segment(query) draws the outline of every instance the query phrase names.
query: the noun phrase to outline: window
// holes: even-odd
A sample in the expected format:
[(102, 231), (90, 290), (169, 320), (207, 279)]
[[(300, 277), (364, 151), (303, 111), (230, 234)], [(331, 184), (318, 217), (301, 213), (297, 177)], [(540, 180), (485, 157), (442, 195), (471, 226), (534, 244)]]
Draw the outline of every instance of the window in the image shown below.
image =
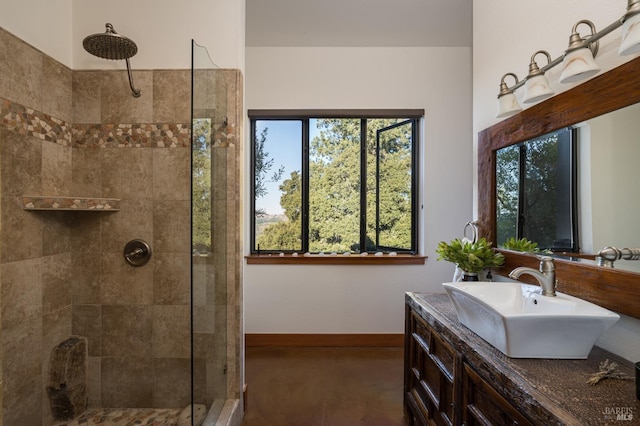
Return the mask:
[(540, 248), (561, 251), (578, 251), (578, 232), (576, 208), (577, 200), (576, 190), (577, 172), (576, 160), (577, 134), (575, 129), (563, 129), (522, 143), (501, 149), (496, 153), (497, 242), (500, 247), (509, 237), (524, 238), (537, 243)]
[(340, 111), (250, 111), (252, 162), (252, 253), (329, 253), (391, 252), (416, 254), (417, 250), (418, 182), (418, 122), (424, 111), (409, 110), (395, 111), (360, 111), (348, 114)]

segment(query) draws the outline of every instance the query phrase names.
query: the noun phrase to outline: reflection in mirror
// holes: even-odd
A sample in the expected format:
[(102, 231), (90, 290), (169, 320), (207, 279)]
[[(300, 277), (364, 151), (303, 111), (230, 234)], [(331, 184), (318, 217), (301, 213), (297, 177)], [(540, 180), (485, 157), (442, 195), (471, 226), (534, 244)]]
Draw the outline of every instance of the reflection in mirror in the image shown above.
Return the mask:
[(509, 238), (524, 239), (537, 243), (540, 249), (567, 252), (578, 252), (578, 235), (576, 207), (577, 203), (576, 190), (576, 129), (565, 128), (525, 142), (500, 149), (496, 153), (496, 202), (497, 244), (502, 247)]
[[(533, 106), (510, 118), (481, 131), (478, 136), (478, 225), (480, 234), (496, 244), (495, 158), (497, 150), (528, 140), (564, 127), (573, 126), (640, 102), (640, 56), (622, 65)], [(636, 302), (640, 299), (639, 273), (624, 270), (617, 260), (614, 268), (601, 267), (593, 260), (574, 262), (575, 256), (571, 260), (557, 259), (556, 265), (559, 291), (579, 297), (620, 313), (640, 319), (640, 305)], [(539, 262), (535, 256), (504, 250), (506, 260), (505, 269), (526, 266), (536, 268)], [(626, 194), (625, 204), (616, 206), (607, 205), (608, 201), (592, 200), (591, 204), (597, 204), (609, 210), (609, 214), (627, 209), (636, 213), (637, 207), (627, 205), (631, 198), (638, 200), (636, 179), (631, 179), (632, 188), (624, 190)], [(630, 237), (638, 221), (634, 217), (631, 221), (617, 217), (603, 222), (617, 221)], [(609, 170), (617, 187), (622, 184), (622, 179), (617, 179), (618, 173), (622, 167), (628, 167), (628, 162)], [(616, 135), (602, 142), (592, 138), (592, 144), (604, 144), (603, 149), (615, 150), (609, 145), (612, 139), (618, 139)], [(626, 246), (628, 244), (607, 240), (604, 245)], [(582, 224), (587, 223), (584, 216), (589, 213), (580, 210), (579, 214)], [(635, 167), (638, 158), (636, 153), (635, 161), (628, 157)], [(593, 212), (594, 218), (591, 223), (599, 226)], [(593, 161), (600, 154), (593, 153)], [(586, 245), (583, 236), (581, 246)], [(640, 261), (634, 262), (640, 266)]]
[[(640, 104), (636, 104), (590, 120), (579, 128), (581, 155), (580, 163), (589, 166), (587, 174), (581, 174), (580, 181), (582, 188), (580, 206), (582, 224), (581, 228), (583, 252), (595, 253), (607, 246), (619, 247), (640, 247), (640, 222), (637, 215), (640, 210), (640, 194), (638, 184), (638, 161), (640, 157)], [(616, 267), (622, 266), (624, 262), (616, 262)]]
[[(594, 258), (604, 247), (631, 248), (640, 247), (640, 222), (636, 218), (640, 208), (640, 195), (637, 184), (637, 162), (640, 157), (640, 103), (592, 119), (576, 125), (538, 138), (496, 150), (496, 240), (499, 248), (510, 238), (525, 238), (537, 243), (539, 248), (572, 253), (568, 255)], [(640, 271), (640, 265), (638, 261), (617, 260), (614, 267), (621, 269)], [(562, 156), (554, 147), (557, 138), (574, 141), (559, 150), (566, 152)], [(575, 146), (574, 155), (569, 151), (575, 142)], [(563, 188), (572, 188), (576, 190), (569, 193)]]

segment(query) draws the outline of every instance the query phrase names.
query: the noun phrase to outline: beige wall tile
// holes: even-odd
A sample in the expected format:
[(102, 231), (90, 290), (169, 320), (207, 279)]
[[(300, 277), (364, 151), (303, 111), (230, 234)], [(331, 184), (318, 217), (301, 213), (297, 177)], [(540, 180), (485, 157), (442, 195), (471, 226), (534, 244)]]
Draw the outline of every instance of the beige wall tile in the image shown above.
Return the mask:
[(26, 195), (38, 195), (42, 193), (42, 142), (34, 138), (22, 136), (7, 130), (3, 127), (0, 127), (0, 155), (1, 193), (3, 197), (11, 195), (17, 196)]
[(102, 71), (73, 71), (72, 95), (73, 117), (73, 123), (78, 124), (97, 124), (101, 122), (101, 103)]
[(94, 357), (101, 356), (101, 344), (102, 324), (101, 305), (85, 305), (75, 304), (72, 309), (72, 334), (82, 336), (87, 338), (88, 348), (88, 353), (90, 357)]
[(44, 142), (42, 145), (42, 194), (46, 195), (73, 196), (78, 196), (71, 192), (72, 184), (72, 148), (69, 146), (64, 146), (50, 142)]
[(135, 267), (128, 264), (121, 253), (103, 253), (102, 256), (100, 287), (101, 295), (101, 303), (108, 305), (151, 305), (153, 302), (153, 268), (154, 259), (145, 265), (140, 267)]
[(24, 379), (23, 384), (20, 388), (12, 392), (5, 391), (3, 397), (3, 406), (11, 409), (4, 408), (0, 422), (4, 425), (18, 425), (39, 426), (43, 424), (42, 414), (43, 410), (43, 401), (45, 397), (40, 377), (29, 380)]
[(216, 311), (216, 307), (211, 305), (206, 305), (202, 306), (193, 306), (194, 324), (194, 332), (199, 333), (212, 333), (215, 331), (216, 317), (215, 315)]
[(42, 110), (41, 89), (43, 70), (43, 54), (8, 32), (0, 28), (0, 76), (0, 97), (40, 111)]
[(101, 363), (102, 383), (102, 407), (107, 408), (120, 408), (124, 407), (137, 408), (151, 407), (153, 403), (153, 360), (146, 358), (141, 358), (132, 356), (127, 358), (118, 357), (116, 358), (103, 358)]
[(18, 323), (11, 327), (2, 329), (3, 339), (2, 351), (3, 367), (3, 388), (4, 396), (19, 394), (24, 394), (24, 388), (33, 381), (37, 381), (40, 387), (42, 383), (42, 354), (41, 350), (42, 344), (42, 319), (41, 312), (36, 311), (25, 317), (22, 322)]
[(153, 386), (153, 407), (178, 408), (185, 407), (191, 403), (191, 363), (189, 358), (157, 358), (152, 361), (154, 369), (153, 374), (154, 385)]
[[(73, 213), (65, 212), (48, 211), (46, 212), (39, 212), (35, 213), (41, 220), (42, 226), (42, 252), (43, 256), (48, 256), (71, 252), (71, 232), (73, 229)], [(34, 212), (26, 212), (33, 214)]]
[(164, 253), (160, 252), (154, 254), (153, 290), (153, 305), (188, 305), (190, 302), (190, 255), (187, 253)]
[(100, 158), (101, 154), (101, 150), (88, 148), (76, 148), (72, 150), (72, 179), (71, 192), (74, 196), (93, 197), (102, 197), (102, 190), (101, 163)]
[(42, 106), (41, 111), (54, 117), (64, 120), (68, 122), (72, 122), (72, 89), (73, 71), (47, 55), (43, 55)]
[(99, 251), (90, 252), (74, 252), (72, 258), (71, 280), (72, 294), (72, 304), (99, 304), (101, 299), (100, 282), (100, 274), (102, 262)]
[(191, 119), (190, 115), (191, 87), (191, 74), (190, 70), (153, 70), (153, 122), (189, 123)]
[(178, 306), (170, 305), (157, 305), (153, 307), (153, 317), (152, 352), (154, 357), (159, 358), (188, 358), (190, 355), (190, 310), (188, 305), (182, 305)]
[(1, 326), (3, 332), (24, 323), (30, 318), (41, 317), (42, 313), (43, 288), (42, 283), (42, 259), (40, 258), (26, 260), (2, 264), (1, 284), (2, 283), (0, 300), (2, 305), (2, 311)]
[(205, 256), (194, 255), (192, 259), (193, 264), (192, 269), (192, 278), (193, 284), (192, 288), (193, 300), (194, 305), (199, 306), (203, 305), (207, 303), (207, 290), (210, 283), (214, 283), (214, 278), (213, 269), (209, 263), (211, 259), (209, 255)]
[(170, 149), (153, 149), (153, 198), (156, 200), (190, 200), (191, 193), (190, 192), (191, 172), (190, 165), (190, 150), (187, 148), (172, 148)]
[(70, 241), (72, 256), (71, 264), (70, 281), (72, 304), (78, 304), (83, 305), (100, 303), (100, 292), (101, 250), (100, 225), (104, 214), (110, 215), (115, 213), (94, 213), (82, 212), (72, 213), (66, 212), (73, 224), (70, 233)]
[(93, 408), (102, 407), (102, 377), (101, 370), (102, 358), (90, 356), (88, 362), (88, 407)]
[(71, 269), (71, 252), (62, 254), (42, 257), (42, 298), (43, 314), (47, 314), (53, 312), (71, 305), (70, 271)]
[(206, 333), (194, 333), (194, 357), (203, 359), (208, 358), (214, 356), (214, 349), (216, 342), (216, 337), (214, 334)]
[[(130, 357), (147, 358), (151, 356), (152, 315), (153, 309), (151, 306), (127, 306), (103, 305), (102, 310), (102, 357)], [(104, 376), (104, 358), (103, 360), (103, 380)]]
[(210, 406), (214, 399), (212, 394), (207, 395), (208, 391), (207, 390), (208, 385), (207, 382), (209, 379), (207, 375), (207, 365), (205, 359), (194, 359), (194, 403), (199, 404), (203, 404)]
[(154, 243), (156, 252), (185, 253), (190, 252), (190, 201), (157, 201), (154, 203), (153, 216)]
[(101, 82), (101, 123), (105, 124), (120, 123), (153, 123), (153, 71), (133, 71), (132, 74), (135, 88), (141, 90), (141, 96), (138, 98), (133, 97), (129, 85), (128, 76), (126, 71), (114, 71), (110, 72), (103, 72)]
[(151, 199), (153, 194), (152, 176), (153, 168), (153, 150), (146, 148), (106, 148), (101, 151), (101, 176), (103, 188), (102, 193), (104, 197), (109, 197), (120, 198), (124, 200), (130, 200)]
[(157, 251), (158, 247), (153, 245), (154, 224), (154, 210), (152, 200), (123, 200), (121, 203), (121, 210), (115, 213), (106, 215), (102, 217), (101, 233), (101, 253), (117, 253), (122, 254), (124, 248), (127, 242), (134, 239), (143, 239), (149, 243), (153, 252)]

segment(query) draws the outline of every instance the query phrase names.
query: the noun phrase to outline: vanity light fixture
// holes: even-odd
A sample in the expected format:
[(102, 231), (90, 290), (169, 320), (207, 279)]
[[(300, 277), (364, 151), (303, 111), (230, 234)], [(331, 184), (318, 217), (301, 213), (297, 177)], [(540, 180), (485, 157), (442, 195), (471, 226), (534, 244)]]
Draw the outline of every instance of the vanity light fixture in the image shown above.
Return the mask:
[[(595, 25), (589, 20), (580, 20), (573, 26), (567, 50), (559, 57), (553, 60), (546, 51), (538, 51), (532, 55), (529, 67), (529, 73), (524, 80), (520, 81), (514, 73), (506, 73), (501, 79), (500, 90), (498, 97), (498, 111), (497, 118), (502, 118), (510, 116), (522, 110), (514, 93), (519, 88), (525, 84), (525, 93), (522, 102), (529, 103), (537, 102), (554, 94), (544, 74), (550, 69), (562, 63), (563, 70), (559, 79), (560, 83), (572, 83), (592, 76), (600, 72), (600, 68), (595, 61), (599, 45), (599, 39), (622, 27), (622, 36), (619, 55), (627, 55), (640, 52), (640, 0), (627, 0), (627, 10), (623, 16), (603, 29), (596, 32)], [(549, 63), (540, 69), (535, 61), (535, 56), (543, 52), (547, 57)], [(592, 31), (590, 35), (583, 37), (577, 32), (580, 24), (588, 25)], [(516, 82), (512, 87), (507, 86), (504, 80), (507, 75), (513, 76)]]
[(544, 72), (540, 70), (540, 69), (535, 61), (535, 56), (539, 54), (544, 54), (547, 58), (549, 64), (551, 61), (550, 53), (540, 50), (532, 55), (529, 67), (529, 73), (526, 78), (525, 83), (525, 91), (523, 99), (523, 103), (531, 103), (539, 101), (548, 97), (554, 94), (554, 92), (551, 88)]
[(621, 44), (619, 50), (619, 55), (628, 55), (640, 52), (640, 0), (629, 0), (626, 15), (623, 17), (624, 21), (622, 28)]
[(500, 87), (500, 92), (498, 96), (498, 104), (497, 117), (501, 118), (510, 116), (522, 110), (521, 106), (520, 106), (512, 89), (510, 89), (505, 82), (505, 78), (508, 76), (512, 76), (515, 80), (517, 86), (519, 83), (517, 76), (513, 73), (507, 73), (502, 77)]
[[(581, 20), (574, 25), (570, 36), (568, 49), (565, 52), (562, 64), (562, 72), (560, 78), (560, 83), (572, 83), (592, 76), (598, 73), (601, 69), (597, 64), (594, 59), (597, 54), (599, 45), (599, 41), (591, 42), (586, 43), (595, 33), (595, 26), (590, 20)], [(582, 38), (576, 28), (581, 24), (587, 24), (591, 29), (591, 35), (586, 38)]]

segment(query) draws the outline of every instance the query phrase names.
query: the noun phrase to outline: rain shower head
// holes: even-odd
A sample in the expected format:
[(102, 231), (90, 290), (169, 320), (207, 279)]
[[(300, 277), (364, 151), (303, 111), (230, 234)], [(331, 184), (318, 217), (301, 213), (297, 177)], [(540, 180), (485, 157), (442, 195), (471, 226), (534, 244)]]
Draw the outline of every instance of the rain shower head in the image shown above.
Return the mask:
[(83, 46), (85, 50), (93, 55), (104, 59), (117, 60), (127, 59), (133, 57), (137, 52), (137, 45), (130, 39), (120, 35), (115, 31), (110, 23), (106, 23), (106, 33), (94, 34), (86, 37), (83, 41)]
[(130, 87), (134, 97), (140, 97), (140, 91), (134, 88), (130, 67), (129, 58), (133, 57), (137, 52), (137, 45), (130, 39), (118, 34), (110, 23), (106, 23), (106, 31), (103, 33), (94, 34), (86, 37), (83, 41), (83, 47), (88, 53), (101, 58), (111, 60), (125, 60), (126, 62)]

